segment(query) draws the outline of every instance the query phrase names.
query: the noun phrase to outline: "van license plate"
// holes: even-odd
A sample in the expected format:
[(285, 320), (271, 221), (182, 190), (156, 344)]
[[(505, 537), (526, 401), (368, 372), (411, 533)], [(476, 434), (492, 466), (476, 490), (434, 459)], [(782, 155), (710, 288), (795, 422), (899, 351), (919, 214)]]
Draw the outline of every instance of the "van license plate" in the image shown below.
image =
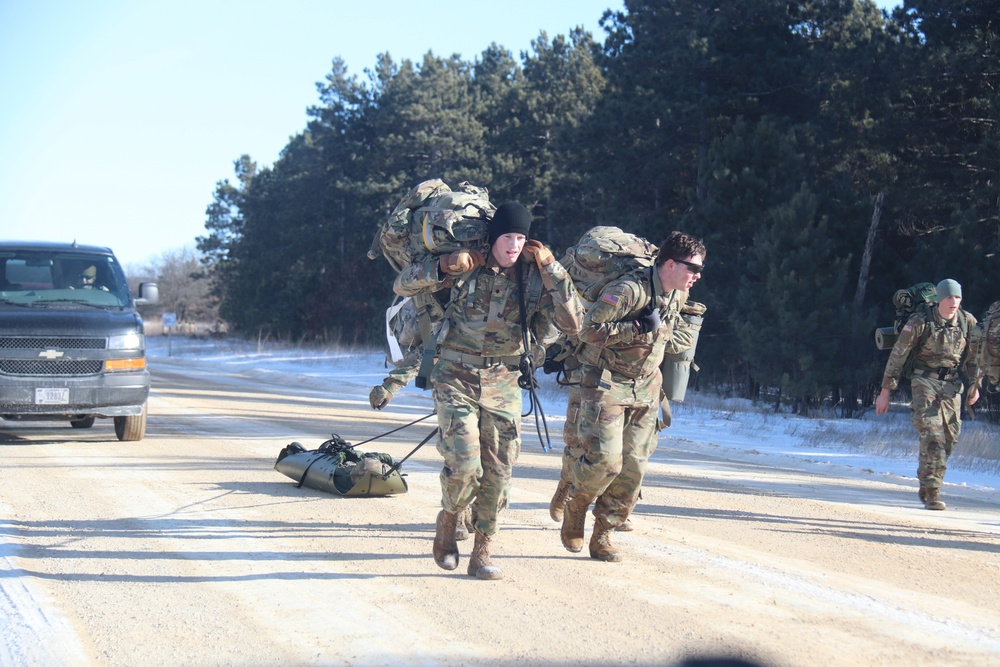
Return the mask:
[(69, 388), (36, 388), (35, 393), (35, 405), (64, 405), (69, 403)]

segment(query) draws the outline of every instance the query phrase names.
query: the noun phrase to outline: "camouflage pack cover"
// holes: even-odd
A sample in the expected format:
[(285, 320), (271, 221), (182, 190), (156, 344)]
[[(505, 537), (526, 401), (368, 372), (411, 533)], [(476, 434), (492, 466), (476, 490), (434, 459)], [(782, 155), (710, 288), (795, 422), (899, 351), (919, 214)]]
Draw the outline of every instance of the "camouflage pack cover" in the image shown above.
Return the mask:
[(574, 246), (568, 248), (561, 262), (570, 275), (584, 304), (588, 310), (600, 296), (605, 286), (612, 281), (637, 269), (651, 267), (655, 262), (657, 247), (644, 239), (614, 226), (597, 226), (587, 231)]
[(489, 194), (486, 188), (462, 181), (454, 191), (440, 179), (431, 179), (420, 183), (401, 199), (388, 218), (379, 225), (368, 256), (373, 260), (380, 252), (397, 272), (423, 257), (451, 252), (460, 249), (475, 249), (486, 250), (488, 246), (488, 223), (496, 209), (489, 199)]
[[(430, 179), (419, 183), (402, 198), (387, 218), (379, 224), (368, 253), (370, 260), (382, 255), (397, 273), (425, 257), (452, 252), (459, 249), (476, 249), (488, 253), (488, 224), (496, 208), (489, 200), (488, 189), (462, 181), (455, 190), (439, 179)], [(426, 293), (413, 296), (402, 301), (395, 300), (386, 313), (387, 358), (394, 366), (404, 361), (407, 351), (424, 344), (424, 339), (433, 337), (443, 320), (446, 295)]]
[[(560, 262), (566, 268), (587, 311), (599, 299), (605, 287), (612, 281), (637, 269), (653, 266), (658, 248), (637, 235), (627, 232), (616, 226), (596, 226), (584, 233), (575, 245), (569, 247)], [(576, 357), (580, 342), (563, 334), (546, 351), (545, 373), (569, 372), (579, 367), (580, 361)]]

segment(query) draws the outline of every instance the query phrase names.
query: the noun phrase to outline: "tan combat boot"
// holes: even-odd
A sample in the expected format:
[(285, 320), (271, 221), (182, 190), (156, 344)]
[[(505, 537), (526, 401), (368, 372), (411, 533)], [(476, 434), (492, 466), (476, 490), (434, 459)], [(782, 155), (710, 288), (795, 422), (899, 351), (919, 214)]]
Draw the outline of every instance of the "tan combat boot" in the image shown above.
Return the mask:
[(624, 522), (616, 527), (615, 530), (622, 532), (631, 532), (634, 528), (630, 521), (630, 519), (626, 519)]
[(576, 494), (566, 503), (561, 532), (561, 540), (564, 547), (569, 551), (575, 553), (582, 551), (584, 538), (586, 515), (593, 497)]
[(924, 499), (924, 504), (926, 509), (931, 510), (945, 510), (947, 505), (941, 500), (939, 488), (929, 488), (925, 490)]
[(468, 507), (457, 520), (456, 524), (455, 539), (458, 541), (463, 541), (468, 539), (473, 528), (473, 524), (471, 507)]
[(603, 519), (599, 517), (595, 522), (594, 531), (589, 544), (589, 549), (591, 558), (607, 562), (619, 562), (623, 560), (623, 554), (614, 547), (611, 543), (611, 537), (613, 530), (612, 526)]
[(433, 556), (436, 564), (444, 570), (453, 570), (458, 567), (459, 559), (459, 554), (455, 538), (456, 526), (458, 518), (458, 514), (448, 512), (442, 509), (437, 516), (435, 537), (433, 543)]
[(550, 503), (550, 517), (556, 522), (562, 522), (566, 503), (569, 498), (571, 490), (571, 482), (560, 479), (554, 495)]
[(476, 530), (473, 550), (468, 562), (467, 573), (481, 580), (498, 580), (503, 578), (502, 570), (493, 564), (490, 557), (490, 547), (495, 535), (486, 535)]

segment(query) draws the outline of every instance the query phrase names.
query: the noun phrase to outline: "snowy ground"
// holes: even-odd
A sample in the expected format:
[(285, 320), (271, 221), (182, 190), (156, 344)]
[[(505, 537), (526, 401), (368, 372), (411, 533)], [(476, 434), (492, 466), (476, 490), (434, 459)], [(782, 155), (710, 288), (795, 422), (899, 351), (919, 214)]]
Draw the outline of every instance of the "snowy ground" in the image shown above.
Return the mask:
[[(747, 400), (724, 400), (689, 392), (685, 403), (673, 405), (673, 426), (660, 434), (660, 449), (678, 452), (712, 453), (726, 458), (796, 469), (807, 468), (845, 477), (862, 477), (916, 487), (916, 431), (910, 426), (908, 405), (896, 406), (887, 416), (877, 416), (871, 410), (859, 419), (813, 419), (756, 409)], [(169, 355), (195, 358), (220, 372), (247, 373), (272, 379), (287, 374), (287, 382), (319, 388), (346, 382), (359, 384), (359, 399), (367, 402), (367, 388), (380, 382), (387, 372), (381, 352), (322, 350), (227, 340), (216, 341), (182, 338), (152, 337), (147, 340), (151, 359)], [(962, 436), (949, 464), (944, 495), (1000, 497), (1000, 473), (995, 462), (962, 457), (963, 445), (973, 439), (995, 443), (991, 446), (1000, 448), (1000, 430), (995, 425), (965, 420)], [(548, 424), (561, 427), (565, 415), (566, 395), (549, 377), (539, 373), (543, 410)], [(410, 386), (394, 399), (394, 408), (412, 405), (417, 412), (432, 408), (429, 394)], [(524, 448), (540, 447), (532, 417), (524, 421)], [(885, 447), (871, 447), (874, 439), (896, 440)], [(561, 450), (561, 442), (553, 440), (553, 455)], [(871, 450), (890, 452), (886, 455), (871, 454)]]

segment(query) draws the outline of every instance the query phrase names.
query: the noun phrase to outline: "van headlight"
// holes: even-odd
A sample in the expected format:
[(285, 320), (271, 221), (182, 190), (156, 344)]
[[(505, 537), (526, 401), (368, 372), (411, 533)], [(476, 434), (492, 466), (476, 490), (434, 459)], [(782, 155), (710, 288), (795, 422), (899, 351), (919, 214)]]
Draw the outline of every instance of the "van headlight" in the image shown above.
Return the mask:
[(115, 350), (140, 350), (144, 349), (145, 342), (143, 334), (134, 332), (121, 335), (116, 335), (109, 337), (108, 345), (108, 349)]

